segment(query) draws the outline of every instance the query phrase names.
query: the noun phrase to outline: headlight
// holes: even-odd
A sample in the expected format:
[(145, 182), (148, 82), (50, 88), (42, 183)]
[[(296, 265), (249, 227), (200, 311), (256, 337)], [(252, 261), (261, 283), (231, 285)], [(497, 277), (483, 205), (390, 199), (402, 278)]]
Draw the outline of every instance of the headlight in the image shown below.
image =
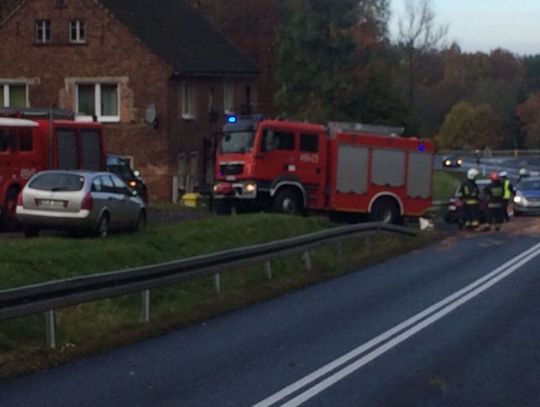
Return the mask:
[(513, 201), (517, 204), (522, 204), (522, 205), (526, 204), (526, 200), (523, 196), (519, 195), (515, 195)]
[(246, 185), (245, 183), (244, 189), (246, 192), (251, 193), (256, 191), (256, 184), (254, 183), (247, 183)]
[(448, 166), (451, 164), (450, 160), (447, 160), (443, 163)]
[(457, 162), (458, 165), (462, 165), (463, 161), (460, 159), (458, 159)]

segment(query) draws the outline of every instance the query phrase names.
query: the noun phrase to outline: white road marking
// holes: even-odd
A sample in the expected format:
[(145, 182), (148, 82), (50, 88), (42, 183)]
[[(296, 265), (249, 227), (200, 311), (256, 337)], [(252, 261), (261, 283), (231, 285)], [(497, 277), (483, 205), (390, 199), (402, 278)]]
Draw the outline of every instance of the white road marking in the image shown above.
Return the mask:
[(483, 277), (396, 326), (308, 375), (254, 405), (254, 407), (268, 407), (305, 388), (310, 384), (352, 361), (367, 351), (404, 330), (410, 328), (388, 342), (362, 357), (353, 363), (343, 368), (312, 387), (305, 390), (283, 405), (288, 407), (297, 406), (301, 404), (339, 381), (418, 332), (422, 330), (486, 290), (515, 271), (540, 254), (540, 243), (516, 256)]

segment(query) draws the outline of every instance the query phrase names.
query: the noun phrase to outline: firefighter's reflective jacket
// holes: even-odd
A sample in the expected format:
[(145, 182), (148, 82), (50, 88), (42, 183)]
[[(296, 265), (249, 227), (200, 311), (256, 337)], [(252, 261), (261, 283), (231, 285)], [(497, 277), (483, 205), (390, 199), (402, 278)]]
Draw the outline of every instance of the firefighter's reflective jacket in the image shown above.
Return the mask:
[(466, 181), (462, 183), (459, 190), (459, 194), (462, 198), (466, 206), (467, 205), (475, 205), (479, 203), (479, 188), (474, 180), (467, 179)]
[(503, 199), (507, 200), (511, 199), (511, 198), (514, 193), (514, 189), (510, 181), (511, 180), (505, 179), (503, 181)]

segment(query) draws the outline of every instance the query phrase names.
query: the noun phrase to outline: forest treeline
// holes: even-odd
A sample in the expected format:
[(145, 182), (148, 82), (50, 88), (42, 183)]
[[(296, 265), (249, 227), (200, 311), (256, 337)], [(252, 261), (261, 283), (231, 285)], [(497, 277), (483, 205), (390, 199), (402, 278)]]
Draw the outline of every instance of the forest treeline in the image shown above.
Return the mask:
[(454, 43), (445, 45), (446, 27), (438, 24), (429, 0), (406, 0), (406, 12), (400, 18), (399, 38), (390, 39), (388, 23), (390, 11), (388, 0), (285, 0), (286, 5), (277, 38), (276, 104), (286, 117), (318, 121), (345, 120), (406, 126), (406, 134), (434, 138), (440, 149), (527, 148), (540, 148), (540, 55), (520, 56), (502, 48), (487, 53), (465, 53)]

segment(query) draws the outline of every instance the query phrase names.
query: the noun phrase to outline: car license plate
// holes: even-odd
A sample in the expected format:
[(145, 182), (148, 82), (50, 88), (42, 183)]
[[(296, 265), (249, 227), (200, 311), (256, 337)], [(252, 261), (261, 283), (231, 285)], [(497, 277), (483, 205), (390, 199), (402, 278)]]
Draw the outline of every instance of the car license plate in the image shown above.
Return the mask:
[(66, 205), (66, 201), (54, 200), (38, 200), (38, 206), (48, 208), (55, 208), (53, 209), (60, 208), (64, 208)]

